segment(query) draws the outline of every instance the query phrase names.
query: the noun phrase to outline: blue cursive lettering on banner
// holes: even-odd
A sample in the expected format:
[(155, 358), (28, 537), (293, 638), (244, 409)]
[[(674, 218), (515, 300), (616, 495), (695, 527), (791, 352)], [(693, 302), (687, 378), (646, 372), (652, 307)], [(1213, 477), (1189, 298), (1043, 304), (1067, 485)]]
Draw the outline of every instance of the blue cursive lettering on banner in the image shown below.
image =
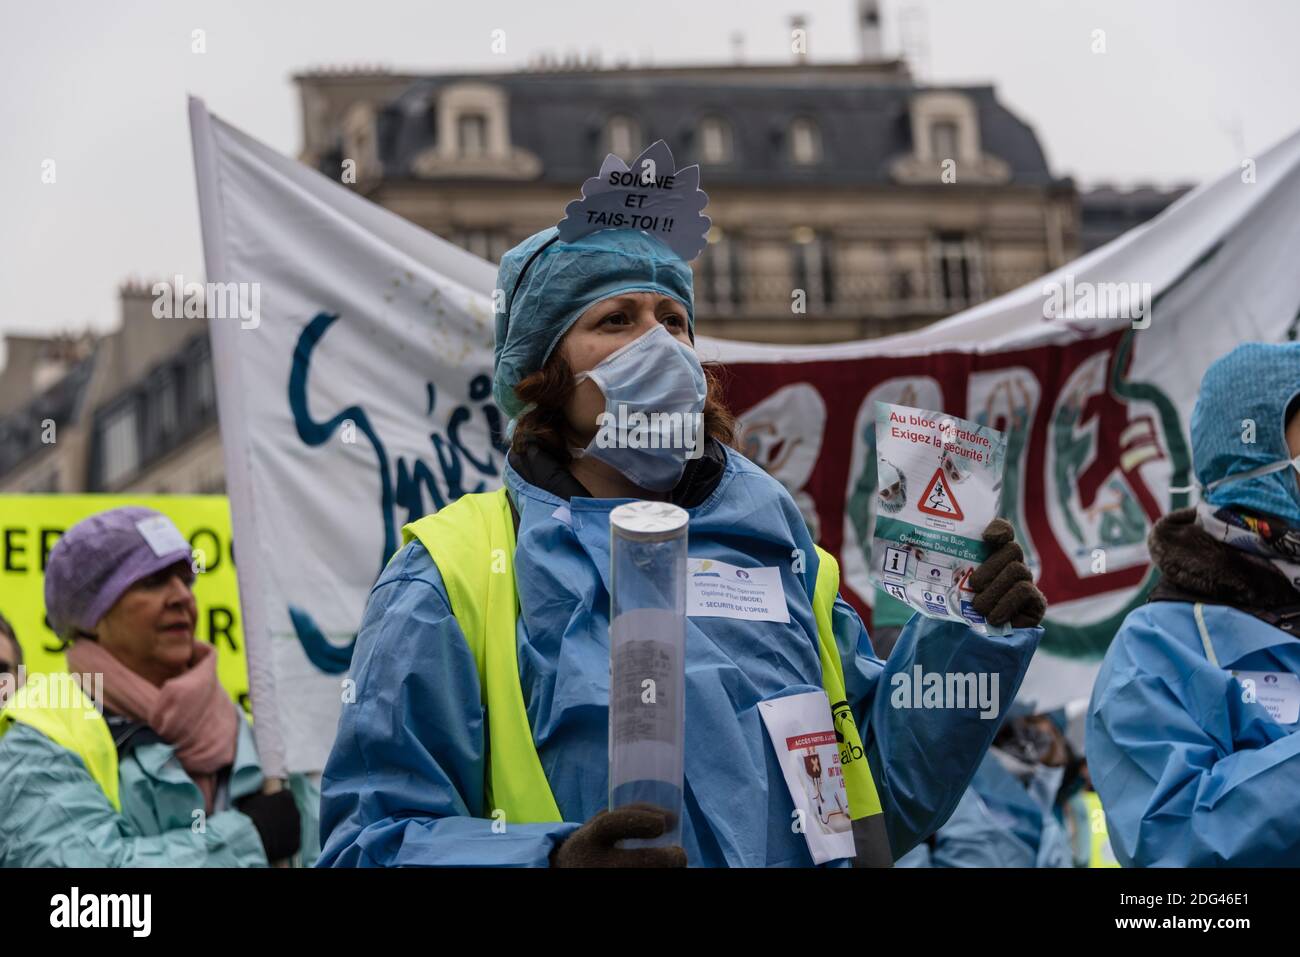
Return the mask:
[[(296, 343), (288, 384), (288, 399), (298, 437), (309, 447), (322, 446), (348, 421), (371, 443), (380, 484), (380, 514), (384, 532), (383, 552), (378, 567), (378, 575), (398, 548), (400, 527), (444, 506), (464, 494), (487, 490), (487, 479), (500, 476), (498, 461), (508, 450), (501, 414), (491, 400), (491, 377), (485, 373), (474, 376), (469, 383), (469, 402), (476, 404), (488, 431), (490, 448), (480, 459), (462, 442), (461, 431), (473, 421), (476, 411), (468, 404), (454, 405), (448, 417), (444, 435), (435, 430), (428, 434), (436, 461), (432, 467), (419, 456), (410, 461), (399, 455), (393, 468), (381, 437), (362, 406), (351, 405), (324, 421), (313, 420), (307, 408), (308, 377), (314, 349), (339, 316), (321, 311), (307, 324)], [(343, 645), (327, 639), (308, 611), (290, 603), (288, 610), (293, 628), (310, 661), (323, 672), (338, 675), (349, 668), (356, 637), (353, 633)], [(438, 396), (434, 382), (426, 385), (426, 415), (434, 415)], [(399, 525), (397, 510), (406, 512)]]

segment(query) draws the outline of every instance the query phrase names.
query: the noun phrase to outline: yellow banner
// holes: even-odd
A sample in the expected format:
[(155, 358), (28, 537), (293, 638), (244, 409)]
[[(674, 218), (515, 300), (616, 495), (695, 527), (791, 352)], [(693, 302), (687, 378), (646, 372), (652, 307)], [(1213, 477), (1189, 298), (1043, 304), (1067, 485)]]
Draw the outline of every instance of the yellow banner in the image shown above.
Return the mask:
[(218, 670), (224, 688), (250, 713), (246, 662), (231, 539), (231, 527), (227, 497), (214, 495), (177, 496), (161, 495), (0, 495), (0, 613), (11, 623), (22, 647), (27, 670), (33, 673), (65, 670), (66, 664), (60, 641), (45, 622), (44, 573), (51, 548), (66, 529), (92, 514), (126, 505), (148, 506), (168, 516), (193, 547), (196, 578), (193, 588), (197, 606), (196, 639), (211, 642), (218, 651)]

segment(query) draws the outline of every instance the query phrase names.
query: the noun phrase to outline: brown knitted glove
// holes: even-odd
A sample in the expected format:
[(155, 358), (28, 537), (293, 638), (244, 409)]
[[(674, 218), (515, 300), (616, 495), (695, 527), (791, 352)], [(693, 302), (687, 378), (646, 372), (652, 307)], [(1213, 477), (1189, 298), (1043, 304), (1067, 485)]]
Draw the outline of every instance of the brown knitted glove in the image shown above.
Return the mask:
[(1046, 599), (1033, 583), (1031, 571), (1023, 562), (1023, 550), (1014, 540), (1014, 527), (1004, 519), (996, 518), (984, 529), (983, 538), (990, 547), (990, 555), (975, 570), (969, 582), (975, 593), (972, 605), (991, 625), (1000, 626), (1009, 622), (1015, 628), (1033, 627), (1040, 623), (1046, 611)]
[(671, 815), (661, 808), (648, 804), (629, 804), (612, 811), (602, 810), (592, 817), (553, 851), (550, 858), (553, 867), (579, 867), (634, 868), (685, 867), (687, 862), (686, 852), (679, 846), (622, 849), (614, 846), (616, 841), (626, 838), (653, 838), (662, 835), (671, 825)]

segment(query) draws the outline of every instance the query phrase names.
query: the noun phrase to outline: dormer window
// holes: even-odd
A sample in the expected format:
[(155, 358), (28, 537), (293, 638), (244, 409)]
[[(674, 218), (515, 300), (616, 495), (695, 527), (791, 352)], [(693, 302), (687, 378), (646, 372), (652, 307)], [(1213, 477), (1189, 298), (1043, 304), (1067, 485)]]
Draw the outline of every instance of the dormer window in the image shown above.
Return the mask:
[(959, 158), (959, 138), (957, 122), (949, 119), (935, 120), (930, 125), (930, 147), (933, 158), (941, 160)]
[(892, 178), (901, 183), (924, 183), (989, 184), (1006, 182), (1010, 177), (1010, 167), (999, 157), (985, 154), (982, 149), (978, 107), (975, 100), (965, 92), (954, 90), (919, 90), (912, 97), (909, 105), (913, 152), (896, 157), (891, 164)]
[(974, 101), (963, 93), (952, 91), (923, 91), (913, 97), (911, 103), (911, 122), (915, 154), (922, 160), (936, 163), (951, 160), (963, 163), (977, 159), (981, 151), (978, 115)]
[(101, 425), (103, 487), (111, 487), (136, 471), (140, 466), (139, 434), (136, 403), (128, 402), (105, 417)]
[(375, 135), (376, 117), (372, 106), (367, 103), (357, 103), (349, 110), (343, 119), (342, 132), (343, 159), (355, 162), (355, 182), (364, 183), (378, 176), (381, 172)]
[(627, 161), (631, 161), (640, 151), (640, 133), (638, 125), (634, 119), (624, 114), (610, 117), (606, 125), (606, 150)]
[(797, 165), (813, 165), (821, 160), (821, 145), (820, 132), (815, 121), (807, 117), (797, 117), (791, 123), (789, 131), (790, 159)]
[(416, 176), (430, 178), (459, 177), (514, 179), (532, 179), (541, 172), (541, 160), (533, 153), (510, 142), (509, 103), (505, 89), (492, 83), (467, 80), (447, 84), (434, 92), (426, 114), (434, 128), (434, 143), (411, 160), (410, 169)]
[(732, 138), (730, 125), (721, 117), (706, 117), (701, 121), (699, 129), (700, 157), (702, 162), (712, 164), (722, 164), (730, 162), (732, 158)]
[(458, 148), (459, 155), (464, 158), (473, 158), (486, 156), (488, 151), (487, 117), (483, 113), (466, 112), (459, 114), (457, 124)]

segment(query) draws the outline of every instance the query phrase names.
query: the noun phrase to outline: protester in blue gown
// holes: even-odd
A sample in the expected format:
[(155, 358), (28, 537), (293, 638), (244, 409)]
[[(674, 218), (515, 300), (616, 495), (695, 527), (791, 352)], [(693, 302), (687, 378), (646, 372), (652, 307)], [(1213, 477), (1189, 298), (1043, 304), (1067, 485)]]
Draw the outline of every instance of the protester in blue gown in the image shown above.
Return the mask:
[[(322, 785), (322, 865), (729, 866), (811, 865), (812, 860), (758, 703), (831, 687), (819, 649), (831, 647), (881, 812), (853, 821), (858, 863), (889, 864), (948, 818), (978, 768), (1000, 722), (970, 709), (892, 708), (889, 679), (914, 668), (994, 674), (1007, 702), (1013, 697), (1040, 637), (1044, 604), (1005, 521), (989, 526), (990, 556), (974, 577), (977, 608), (991, 621), (1015, 626), (1005, 637), (985, 637), (961, 623), (912, 617), (886, 665), (874, 656), (862, 621), (834, 589), (835, 559), (818, 551), (792, 498), (776, 481), (729, 446), (733, 421), (721, 404), (719, 384), (695, 357), (691, 268), (654, 237), (631, 229), (608, 229), (565, 243), (549, 228), (505, 255), (497, 282), (508, 298), (496, 321), (494, 398), (513, 422), (503, 498), (470, 496), (408, 529), (407, 540), (374, 587), (355, 646), (356, 701), (344, 707)], [(788, 622), (693, 616), (688, 619), (685, 708), (686, 748), (681, 846), (624, 850), (616, 840), (662, 833), (667, 822), (652, 807), (607, 811), (609, 694), (608, 591), (609, 510), (631, 499), (661, 499), (689, 513), (690, 555), (746, 568), (778, 569)], [(703, 414), (705, 435), (695, 457), (680, 449), (603, 448), (596, 440), (598, 416), (619, 402), (639, 410)], [(510, 589), (475, 598), (468, 585), (484, 569), (491, 559), (513, 578)], [(459, 531), (470, 508), (509, 546), (488, 552), (485, 538)], [(493, 664), (493, 635), (509, 627), (504, 666)], [(506, 813), (501, 799), (507, 791), (528, 814)], [(831, 582), (823, 617), (819, 613), (818, 582)]]
[(1212, 364), (1206, 371), (1191, 420), (1192, 452), (1204, 500), (1197, 506), (1173, 512), (1157, 523), (1149, 538), (1150, 553), (1162, 576), (1149, 602), (1130, 613), (1108, 651), (1093, 689), (1087, 735), (1088, 768), (1102, 803), (1115, 857), (1125, 866), (1294, 866), (1300, 858), (1300, 820), (1294, 796), (1300, 792), (1300, 646), (1294, 635), (1300, 620), (1300, 465), (1300, 343), (1246, 343)]

